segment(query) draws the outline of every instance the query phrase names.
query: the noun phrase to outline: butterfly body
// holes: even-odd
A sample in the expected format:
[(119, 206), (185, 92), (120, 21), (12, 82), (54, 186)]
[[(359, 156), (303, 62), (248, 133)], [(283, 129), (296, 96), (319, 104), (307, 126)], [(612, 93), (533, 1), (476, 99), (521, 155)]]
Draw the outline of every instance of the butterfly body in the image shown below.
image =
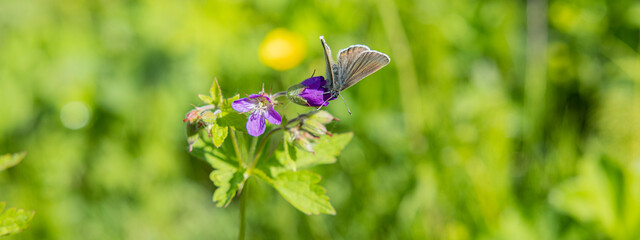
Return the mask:
[(330, 48), (326, 43), (323, 36), (319, 36), (323, 47), (327, 66), (326, 71), (327, 84), (324, 88), (328, 89), (332, 99), (340, 95), (340, 92), (354, 85), (367, 76), (375, 72), (389, 63), (390, 59), (387, 55), (378, 51), (372, 50), (367, 45), (353, 45), (339, 51), (337, 55), (337, 62), (333, 62)]

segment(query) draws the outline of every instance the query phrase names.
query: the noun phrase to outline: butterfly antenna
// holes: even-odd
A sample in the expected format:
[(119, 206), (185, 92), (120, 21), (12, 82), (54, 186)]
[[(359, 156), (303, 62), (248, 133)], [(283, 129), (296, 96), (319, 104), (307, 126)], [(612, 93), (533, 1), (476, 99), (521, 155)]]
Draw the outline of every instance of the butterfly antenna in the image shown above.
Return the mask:
[(314, 68), (314, 70), (311, 76), (312, 78), (315, 74), (316, 70)]
[(346, 107), (349, 114), (352, 115), (352, 114), (347, 104), (346, 103), (345, 99), (343, 98), (341, 94), (339, 94), (339, 95), (343, 101)]

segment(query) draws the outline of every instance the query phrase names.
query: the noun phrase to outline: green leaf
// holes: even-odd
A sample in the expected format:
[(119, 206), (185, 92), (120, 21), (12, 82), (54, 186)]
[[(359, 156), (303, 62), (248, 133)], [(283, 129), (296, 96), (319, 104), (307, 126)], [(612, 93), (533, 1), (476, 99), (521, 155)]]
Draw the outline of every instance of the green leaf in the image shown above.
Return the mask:
[(211, 180), (217, 188), (213, 195), (213, 200), (218, 207), (226, 207), (231, 201), (242, 186), (245, 178), (244, 174), (245, 170), (238, 167), (239, 166), (238, 161), (229, 157), (233, 155), (228, 148), (228, 145), (217, 148), (210, 142), (205, 142), (202, 138), (194, 143), (193, 148), (192, 155), (208, 162), (214, 169), (209, 176)]
[(241, 189), (245, 178), (243, 170), (239, 172), (237, 168), (228, 168), (224, 169), (220, 169), (212, 171), (209, 177), (217, 188), (214, 193), (213, 197), (213, 201), (216, 202), (216, 206), (221, 207), (226, 207), (236, 195), (239, 189)]
[(0, 171), (2, 171), (8, 168), (12, 167), (16, 165), (22, 161), (26, 155), (26, 152), (22, 152), (18, 153), (10, 154), (5, 154), (0, 156)]
[[(353, 137), (353, 133), (349, 132), (350, 133), (333, 134), (333, 136), (325, 135), (319, 138), (317, 144), (313, 147), (314, 153), (307, 152), (301, 149), (294, 152), (295, 153), (288, 156), (294, 156), (293, 158), (295, 161), (298, 169), (305, 168), (321, 164), (330, 164), (336, 162), (336, 158)], [(288, 155), (276, 152), (276, 157), (285, 157)]]
[(222, 145), (228, 134), (228, 127), (226, 126), (220, 126), (219, 124), (215, 123), (214, 123), (211, 129), (211, 135), (213, 142), (213, 143), (216, 147), (220, 147)]
[(223, 99), (222, 92), (218, 82), (217, 78), (214, 78), (214, 81), (210, 89), (210, 93), (211, 103), (209, 104), (218, 105)]
[(206, 104), (212, 104), (213, 101), (211, 97), (207, 95), (201, 94), (198, 95), (198, 96), (202, 102), (203, 101)]
[(208, 138), (206, 142), (204, 138), (199, 138), (193, 145), (193, 149), (190, 153), (191, 155), (207, 162), (215, 169), (220, 169), (235, 168), (238, 164), (237, 159), (230, 157), (234, 156), (233, 149), (229, 146), (223, 146), (217, 149)]
[(231, 128), (239, 131), (246, 132), (246, 124), (248, 117), (244, 114), (240, 113), (236, 111), (231, 107), (231, 103), (236, 100), (240, 98), (238, 94), (233, 97), (225, 99), (222, 103), (220, 116), (217, 119), (216, 123), (222, 127), (231, 127)]
[(4, 212), (3, 211), (6, 205), (6, 202), (0, 202), (0, 236), (4, 236), (13, 234), (18, 233), (27, 228), (29, 223), (33, 217), (36, 211), (26, 211), (22, 209), (11, 208)]
[(328, 214), (335, 215), (336, 213), (334, 208), (330, 203), (325, 189), (317, 184), (321, 179), (320, 175), (309, 171), (285, 172), (281, 173), (273, 179), (270, 178), (260, 170), (254, 169), (255, 175), (264, 180), (272, 186), (282, 195), (284, 199), (291, 203), (294, 207), (308, 215), (315, 214)]

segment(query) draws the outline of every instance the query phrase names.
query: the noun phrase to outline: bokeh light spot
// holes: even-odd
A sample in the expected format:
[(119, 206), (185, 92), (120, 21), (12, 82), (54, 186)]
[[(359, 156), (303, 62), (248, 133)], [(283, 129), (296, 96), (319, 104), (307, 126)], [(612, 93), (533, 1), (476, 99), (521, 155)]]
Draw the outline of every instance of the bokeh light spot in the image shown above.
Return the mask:
[(64, 105), (60, 112), (60, 117), (62, 124), (66, 127), (70, 129), (79, 129), (83, 127), (88, 123), (89, 119), (89, 110), (86, 104), (82, 102), (74, 101), (75, 102), (70, 102)]
[(300, 35), (281, 28), (270, 31), (266, 36), (259, 48), (259, 60), (265, 65), (276, 70), (283, 71), (293, 68), (299, 65), (305, 56), (305, 45), (304, 40)]

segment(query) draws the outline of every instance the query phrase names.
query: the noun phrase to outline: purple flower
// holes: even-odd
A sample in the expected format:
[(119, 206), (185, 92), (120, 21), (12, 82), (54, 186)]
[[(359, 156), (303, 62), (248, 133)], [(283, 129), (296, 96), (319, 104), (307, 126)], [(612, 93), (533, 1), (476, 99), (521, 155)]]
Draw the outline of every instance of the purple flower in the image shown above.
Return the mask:
[(274, 109), (271, 99), (265, 95), (257, 94), (252, 94), (248, 97), (237, 100), (232, 103), (232, 108), (239, 112), (251, 112), (246, 127), (249, 134), (253, 136), (259, 136), (264, 133), (266, 127), (265, 118), (272, 124), (279, 125), (282, 121), (281, 117)]
[(323, 76), (317, 76), (305, 80), (299, 84), (293, 86), (287, 91), (287, 95), (292, 102), (302, 105), (317, 107), (320, 106), (325, 106), (329, 105), (329, 101), (336, 98), (331, 98), (331, 94), (328, 93), (328, 89), (324, 87), (327, 83)]

